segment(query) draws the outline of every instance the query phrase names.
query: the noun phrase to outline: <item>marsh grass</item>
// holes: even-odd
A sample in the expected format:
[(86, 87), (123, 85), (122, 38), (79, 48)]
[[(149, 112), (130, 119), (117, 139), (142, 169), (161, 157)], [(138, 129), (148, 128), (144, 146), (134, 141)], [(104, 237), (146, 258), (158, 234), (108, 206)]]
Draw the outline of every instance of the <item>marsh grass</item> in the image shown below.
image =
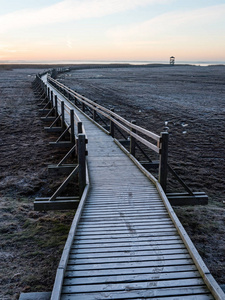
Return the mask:
[(207, 266), (211, 271), (216, 280), (221, 284), (223, 283), (224, 273), (224, 256), (220, 254), (225, 254), (225, 208), (220, 208), (212, 203), (207, 206), (179, 207), (173, 207), (180, 220), (182, 224), (191, 238), (193, 242), (199, 253), (205, 262)]
[(4, 217), (0, 219), (1, 246), (0, 251), (0, 278), (1, 282), (0, 291), (0, 295), (7, 300), (18, 299), (19, 293), (22, 292), (48, 291), (53, 282), (56, 270), (68, 233), (74, 215), (74, 211), (64, 212), (33, 212), (32, 198), (23, 198), (1, 197), (0, 214)]

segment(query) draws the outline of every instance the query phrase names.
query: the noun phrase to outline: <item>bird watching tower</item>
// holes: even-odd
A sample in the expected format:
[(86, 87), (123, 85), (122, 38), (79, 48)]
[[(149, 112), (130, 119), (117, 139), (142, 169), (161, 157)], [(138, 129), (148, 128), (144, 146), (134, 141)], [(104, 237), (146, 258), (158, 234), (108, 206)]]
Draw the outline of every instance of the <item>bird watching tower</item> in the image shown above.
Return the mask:
[(176, 57), (172, 56), (170, 58), (170, 65), (174, 65), (175, 63), (175, 58)]

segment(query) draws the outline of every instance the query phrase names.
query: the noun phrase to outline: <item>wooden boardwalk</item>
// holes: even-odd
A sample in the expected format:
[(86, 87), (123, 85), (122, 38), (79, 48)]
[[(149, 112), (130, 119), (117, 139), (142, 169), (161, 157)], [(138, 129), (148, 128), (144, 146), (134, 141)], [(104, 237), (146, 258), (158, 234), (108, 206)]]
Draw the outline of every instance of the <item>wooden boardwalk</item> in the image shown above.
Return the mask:
[[(86, 300), (101, 299), (185, 299), (190, 300), (225, 299), (224, 295), (204, 264), (173, 211), (163, 192), (157, 184), (151, 181), (117, 145), (112, 137), (106, 134), (80, 112), (72, 107), (83, 123), (88, 139), (88, 154), (89, 190), (82, 199), (76, 215), (60, 262), (52, 295), (52, 300), (60, 299), (65, 300), (82, 299)], [(66, 101), (61, 94), (54, 90), (58, 97)]]

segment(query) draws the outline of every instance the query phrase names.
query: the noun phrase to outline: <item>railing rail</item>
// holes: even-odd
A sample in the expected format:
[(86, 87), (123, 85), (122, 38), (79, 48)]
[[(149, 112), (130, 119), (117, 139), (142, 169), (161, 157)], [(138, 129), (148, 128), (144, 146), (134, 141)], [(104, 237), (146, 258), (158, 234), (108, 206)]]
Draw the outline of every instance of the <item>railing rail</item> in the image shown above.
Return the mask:
[[(68, 157), (73, 153), (77, 153), (77, 164), (65, 181), (61, 185), (49, 199), (44, 203), (43, 199), (37, 198), (34, 204), (36, 205), (37, 210), (45, 205), (47, 210), (49, 206), (51, 210), (53, 206), (49, 204), (57, 199), (57, 204), (59, 204), (57, 198), (65, 188), (69, 181), (78, 173), (79, 183), (79, 193), (81, 198), (86, 185), (87, 180), (86, 175), (86, 157), (85, 159), (87, 153), (86, 148), (87, 138), (85, 130), (83, 125), (79, 117), (76, 113), (74, 109), (70, 106), (60, 97), (58, 97), (56, 92), (48, 87), (43, 81), (42, 78), (46, 73), (42, 74), (38, 74), (33, 84), (34, 89), (37, 91), (39, 99), (42, 100), (41, 105), (43, 106), (41, 111), (48, 113), (41, 120), (51, 121), (53, 123), (48, 127), (44, 128), (50, 131), (56, 129), (60, 129), (60, 137), (54, 142), (49, 143), (56, 146), (64, 145), (66, 144), (71, 148), (64, 158), (55, 166), (55, 169), (65, 166), (63, 164)], [(70, 141), (65, 142), (61, 140), (69, 133), (70, 135)], [(60, 127), (55, 125), (60, 122), (61, 123)], [(56, 209), (60, 206), (58, 205)]]
[[(55, 80), (49, 76), (48, 77), (48, 82), (52, 84), (57, 86), (63, 89), (72, 96), (74, 96), (82, 103), (83, 103), (109, 119), (110, 120), (115, 122), (120, 128), (124, 129), (124, 124), (125, 125), (136, 130), (137, 131), (145, 135), (158, 142), (159, 142), (160, 138), (160, 136), (137, 125), (128, 121), (122, 117), (110, 110), (83, 96), (72, 90), (66, 86), (56, 80)], [(117, 122), (116, 120), (120, 121), (121, 123)], [(158, 153), (157, 149), (154, 150)], [(137, 139), (140, 136), (136, 136)], [(130, 129), (128, 132), (130, 133)]]
[[(128, 121), (111, 110), (106, 108), (87, 98), (79, 94), (63, 84), (48, 75), (46, 80), (66, 97), (70, 100), (74, 99), (76, 104), (78, 101), (82, 106), (83, 111), (87, 108), (93, 112), (92, 117), (95, 121), (96, 114), (100, 115), (106, 118), (110, 123), (110, 128), (108, 133), (114, 137), (114, 127), (122, 130), (127, 133), (130, 137), (131, 142), (130, 143), (130, 152), (133, 156), (135, 152), (134, 150), (135, 146), (139, 142), (159, 155), (159, 181), (165, 192), (166, 191), (167, 179), (167, 169), (168, 147), (168, 132), (162, 132), (160, 136), (137, 125), (133, 122)], [(147, 140), (146, 136), (151, 139), (151, 141)]]

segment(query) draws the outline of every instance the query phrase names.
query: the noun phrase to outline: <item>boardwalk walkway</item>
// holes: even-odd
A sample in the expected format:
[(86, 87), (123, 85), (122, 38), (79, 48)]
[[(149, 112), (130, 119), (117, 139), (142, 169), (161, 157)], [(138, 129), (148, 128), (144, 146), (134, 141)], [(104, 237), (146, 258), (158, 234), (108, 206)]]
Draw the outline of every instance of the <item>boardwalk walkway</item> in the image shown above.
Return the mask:
[[(189, 300), (224, 299), (223, 294), (199, 256), (174, 213), (163, 192), (159, 190), (155, 184), (149, 180), (120, 148), (115, 143), (113, 138), (102, 131), (79, 111), (72, 107), (83, 123), (88, 139), (88, 165), (90, 184), (90, 188), (86, 198), (82, 199), (69, 236), (70, 243), (66, 245), (58, 270), (51, 300), (94, 299), (185, 299)], [(61, 94), (54, 90), (58, 97), (66, 101)]]

